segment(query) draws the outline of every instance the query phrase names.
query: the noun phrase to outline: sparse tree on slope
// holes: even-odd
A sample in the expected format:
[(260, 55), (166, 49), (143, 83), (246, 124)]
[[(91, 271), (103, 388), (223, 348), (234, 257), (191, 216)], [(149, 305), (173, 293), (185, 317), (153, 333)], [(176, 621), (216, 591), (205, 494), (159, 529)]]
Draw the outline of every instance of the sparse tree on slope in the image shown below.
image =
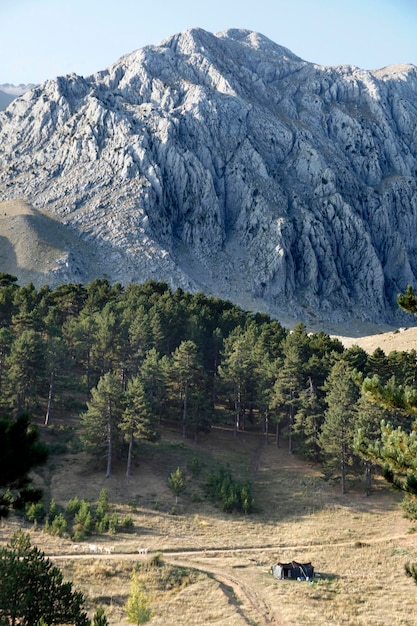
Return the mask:
[(186, 483), (184, 474), (179, 467), (175, 471), (170, 474), (168, 481), (169, 488), (172, 490), (175, 495), (175, 504), (178, 505), (178, 499), (179, 495), (185, 491), (186, 487)]
[(139, 626), (151, 620), (152, 612), (149, 599), (145, 589), (138, 576), (137, 572), (133, 571), (131, 578), (130, 591), (129, 597), (126, 606), (126, 612), (128, 617), (128, 621)]

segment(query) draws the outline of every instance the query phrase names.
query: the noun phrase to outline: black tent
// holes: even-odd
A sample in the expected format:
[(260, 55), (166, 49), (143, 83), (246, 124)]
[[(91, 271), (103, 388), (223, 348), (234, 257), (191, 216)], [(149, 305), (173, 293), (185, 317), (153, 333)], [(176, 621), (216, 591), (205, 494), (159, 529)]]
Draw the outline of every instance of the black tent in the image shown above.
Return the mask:
[(293, 561), (289, 563), (278, 563), (272, 566), (271, 571), (274, 576), (279, 579), (304, 579), (309, 580), (314, 577), (314, 568), (311, 563), (300, 563)]

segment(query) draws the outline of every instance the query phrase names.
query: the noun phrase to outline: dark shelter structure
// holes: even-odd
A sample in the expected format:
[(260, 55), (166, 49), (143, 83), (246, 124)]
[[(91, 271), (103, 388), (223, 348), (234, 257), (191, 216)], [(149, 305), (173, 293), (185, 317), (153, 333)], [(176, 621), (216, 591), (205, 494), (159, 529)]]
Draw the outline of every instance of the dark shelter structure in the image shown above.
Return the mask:
[(272, 566), (271, 572), (275, 578), (282, 579), (300, 579), (311, 580), (314, 576), (314, 568), (311, 563), (299, 563), (295, 561), (287, 563), (278, 563)]

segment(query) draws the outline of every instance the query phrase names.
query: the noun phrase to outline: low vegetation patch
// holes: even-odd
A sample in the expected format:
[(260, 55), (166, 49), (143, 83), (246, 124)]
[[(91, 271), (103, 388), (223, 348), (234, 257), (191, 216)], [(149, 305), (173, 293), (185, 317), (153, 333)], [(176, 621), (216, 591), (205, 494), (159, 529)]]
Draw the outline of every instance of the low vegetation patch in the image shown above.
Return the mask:
[(120, 519), (116, 512), (111, 510), (112, 506), (109, 504), (107, 490), (103, 489), (100, 493), (98, 501), (94, 504), (76, 497), (69, 500), (65, 509), (57, 505), (55, 501), (51, 500), (47, 511), (42, 502), (32, 503), (26, 507), (26, 519), (37, 525), (44, 522), (43, 531), (62, 537), (69, 537), (75, 541), (79, 541), (93, 534), (98, 535), (106, 533), (113, 535), (119, 532), (132, 532), (134, 528), (132, 516), (126, 516)]
[(205, 487), (206, 493), (213, 502), (220, 505), (223, 511), (230, 513), (235, 512), (251, 513), (254, 509), (254, 499), (252, 495), (252, 487), (249, 481), (244, 484), (234, 479), (229, 469), (222, 468), (221, 467), (220, 469), (209, 474)]

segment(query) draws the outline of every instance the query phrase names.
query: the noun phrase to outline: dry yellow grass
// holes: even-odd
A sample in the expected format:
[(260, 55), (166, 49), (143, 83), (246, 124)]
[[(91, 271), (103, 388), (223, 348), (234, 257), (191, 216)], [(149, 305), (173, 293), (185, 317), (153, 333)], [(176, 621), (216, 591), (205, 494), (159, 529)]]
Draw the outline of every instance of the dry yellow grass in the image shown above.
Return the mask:
[[(387, 356), (391, 351), (406, 351), (417, 350), (417, 327), (402, 328), (380, 331), (373, 334), (356, 337), (339, 337), (346, 349), (354, 345), (358, 345), (371, 355), (375, 349), (379, 348), (383, 350)], [(410, 325), (415, 322), (414, 316), (410, 315)]]
[[(124, 478), (123, 467), (117, 468), (113, 477), (106, 481), (102, 471), (90, 469), (84, 454), (70, 455), (36, 478), (50, 496), (63, 503), (76, 495), (96, 501), (102, 488), (106, 488), (111, 502), (120, 517), (131, 515), (135, 525), (134, 533), (91, 537), (88, 541), (113, 550), (111, 555), (74, 552), (71, 540), (53, 537), (40, 531), (31, 530), (33, 541), (53, 559), (75, 586), (86, 595), (90, 612), (99, 604), (104, 604), (110, 624), (127, 625), (124, 607), (128, 594), (132, 569), (155, 552), (161, 552), (165, 563), (195, 569), (189, 584), (164, 590), (159, 587), (158, 578), (150, 576), (147, 581), (153, 613), (150, 625), (182, 625), (221, 624), (233, 626), (274, 624), (281, 625), (312, 623), (321, 626), (399, 625), (410, 626), (416, 624), (417, 585), (403, 573), (406, 561), (417, 561), (417, 538), (398, 506), (399, 499), (379, 480), (371, 497), (365, 498), (361, 484), (352, 484), (348, 495), (342, 496), (337, 485), (324, 482), (318, 468), (271, 444), (266, 446), (258, 433), (240, 433), (235, 440), (231, 431), (216, 429), (198, 445), (166, 430), (161, 448), (149, 447), (131, 479)], [(190, 458), (198, 458), (205, 468), (228, 461), (236, 477), (251, 476), (259, 511), (251, 516), (225, 515), (198, 496), (200, 479), (190, 477), (186, 494), (182, 497), (176, 515), (171, 514), (174, 498), (167, 485), (167, 475), (179, 465), (185, 470)], [(274, 562), (292, 559), (312, 561), (320, 576), (313, 583), (275, 580), (268, 571)], [(19, 522), (12, 518), (0, 528), (0, 545), (4, 545)], [(139, 555), (139, 548), (147, 548), (148, 555)]]

